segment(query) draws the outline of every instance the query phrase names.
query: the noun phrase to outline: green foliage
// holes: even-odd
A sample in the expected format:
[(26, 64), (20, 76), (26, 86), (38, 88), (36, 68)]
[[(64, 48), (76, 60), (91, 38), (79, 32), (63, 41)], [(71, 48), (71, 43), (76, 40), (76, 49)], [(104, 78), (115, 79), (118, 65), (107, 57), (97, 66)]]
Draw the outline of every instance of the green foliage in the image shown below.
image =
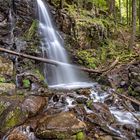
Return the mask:
[(101, 53), (100, 58), (102, 62), (105, 62), (107, 57), (107, 49), (104, 47), (101, 48)]
[(97, 6), (102, 7), (104, 10), (107, 6), (106, 1), (104, 0), (87, 0), (93, 3)]
[(29, 88), (30, 86), (30, 81), (28, 79), (24, 79), (23, 82), (23, 87), (25, 88)]

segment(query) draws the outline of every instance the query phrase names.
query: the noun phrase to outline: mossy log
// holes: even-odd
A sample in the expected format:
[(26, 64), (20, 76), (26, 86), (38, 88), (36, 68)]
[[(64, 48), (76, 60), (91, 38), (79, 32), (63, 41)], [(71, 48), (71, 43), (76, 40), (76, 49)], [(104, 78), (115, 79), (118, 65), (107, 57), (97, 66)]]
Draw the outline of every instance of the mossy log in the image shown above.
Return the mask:
[(0, 48), (0, 51), (3, 52), (14, 55), (22, 57), (29, 59), (36, 60), (34, 61), (39, 61), (45, 63), (46, 63), (57, 66), (62, 65), (66, 65), (71, 67), (71, 66), (77, 69), (79, 69), (86, 72), (91, 73), (96, 73), (101, 74), (107, 70), (99, 70), (91, 69), (83, 67), (73, 66), (69, 64), (64, 63), (49, 59), (38, 57), (33, 56), (17, 52), (9, 50), (4, 48)]

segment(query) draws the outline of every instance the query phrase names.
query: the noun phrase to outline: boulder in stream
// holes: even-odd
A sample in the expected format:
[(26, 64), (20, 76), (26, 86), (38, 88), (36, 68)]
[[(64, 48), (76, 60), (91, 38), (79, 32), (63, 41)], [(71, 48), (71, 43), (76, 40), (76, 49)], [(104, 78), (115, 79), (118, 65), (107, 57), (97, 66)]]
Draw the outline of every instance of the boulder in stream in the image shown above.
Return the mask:
[(77, 134), (77, 133), (82, 131), (86, 129), (86, 124), (78, 119), (76, 117), (73, 113), (69, 112), (65, 112), (55, 115), (50, 116), (46, 116), (40, 120), (40, 123), (36, 131), (36, 133), (37, 137), (47, 139), (59, 139), (63, 140), (63, 139), (65, 140), (69, 138), (70, 140), (70, 136)]
[(47, 105), (48, 98), (44, 98), (40, 96), (30, 96), (26, 98), (22, 104), (22, 109), (27, 111), (27, 113), (28, 111), (30, 116), (31, 116), (35, 115), (42, 110), (45, 105)]

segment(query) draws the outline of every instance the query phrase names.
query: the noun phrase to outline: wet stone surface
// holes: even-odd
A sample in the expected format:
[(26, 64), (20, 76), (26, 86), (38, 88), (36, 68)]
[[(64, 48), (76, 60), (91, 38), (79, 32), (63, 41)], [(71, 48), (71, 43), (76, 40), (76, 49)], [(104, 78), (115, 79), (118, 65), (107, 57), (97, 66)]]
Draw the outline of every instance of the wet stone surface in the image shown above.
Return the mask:
[(48, 116), (44, 118), (41, 119), (43, 120), (41, 120), (39, 125), (36, 131), (37, 136), (40, 138), (63, 139), (61, 138), (65, 139), (68, 138), (73, 135), (80, 131), (85, 130), (86, 128), (86, 124), (78, 119), (76, 117), (73, 113), (69, 112), (63, 112), (65, 113), (61, 113), (53, 116)]
[[(21, 125), (13, 129), (7, 129), (7, 125), (5, 125), (7, 121), (4, 122), (0, 130), (4, 132), (7, 130), (6, 138), (13, 140), (17, 138), (20, 139), (34, 140), (39, 139), (39, 140), (44, 139), (58, 139), (67, 140), (65, 139), (73, 140), (77, 140), (77, 137), (83, 137), (79, 140), (93, 139), (106, 140), (117, 139), (124, 140), (135, 139), (139, 138), (139, 126), (137, 121), (134, 121), (134, 124), (131, 124), (131, 120), (133, 116), (127, 118), (127, 124), (126, 119), (124, 124), (118, 121), (122, 118), (116, 115), (120, 115), (123, 107), (120, 107), (120, 112), (117, 112), (117, 110), (112, 111), (107, 104), (103, 102), (108, 99), (111, 100), (111, 105), (117, 108), (122, 104), (113, 100), (118, 98), (110, 98), (114, 94), (106, 93), (110, 95), (105, 97), (105, 91), (102, 95), (100, 89), (97, 93), (97, 89), (91, 89), (91, 95), (84, 100), (85, 96), (80, 94), (79, 96), (76, 92), (66, 92), (68, 91), (62, 92), (56, 91), (49, 95), (49, 97), (41, 96), (33, 96), (35, 95), (17, 97), (17, 98), (5, 96), (1, 97), (0, 104), (2, 106), (0, 112), (3, 117), (8, 118), (4, 116), (4, 112), (8, 110), (10, 111), (6, 115), (10, 116), (12, 110), (14, 114), (14, 117), (16, 113), (19, 121), (22, 115), (22, 121), (15, 122), (16, 118), (11, 119), (15, 121), (12, 125), (8, 123), (9, 128), (13, 128), (16, 125)], [(84, 97), (82, 102), (77, 101), (77, 97)], [(14, 104), (14, 107), (12, 109), (11, 107), (16, 100), (17, 104)], [(17, 111), (17, 107), (20, 109)], [(23, 116), (23, 111), (25, 113)], [(127, 112), (126, 110), (123, 111)]]

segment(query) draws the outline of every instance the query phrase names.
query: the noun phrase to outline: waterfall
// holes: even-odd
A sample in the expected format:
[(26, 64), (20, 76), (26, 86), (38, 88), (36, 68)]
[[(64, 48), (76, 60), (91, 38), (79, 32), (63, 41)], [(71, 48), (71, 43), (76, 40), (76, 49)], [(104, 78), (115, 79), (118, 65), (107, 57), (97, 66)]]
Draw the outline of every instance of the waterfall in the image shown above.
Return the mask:
[[(55, 60), (61, 63), (60, 64), (59, 66), (53, 66), (49, 64), (44, 64), (44, 74), (46, 79), (49, 86), (67, 85), (71, 85), (72, 87), (76, 85), (78, 86), (82, 86), (83, 88), (83, 84), (85, 87), (85, 83), (80, 81), (84, 81), (84, 80), (80, 78), (84, 76), (82, 74), (82, 76), (78, 73), (82, 73), (80, 71), (74, 68), (74, 66), (69, 64), (68, 56), (66, 51), (63, 46), (61, 39), (62, 39), (59, 34), (55, 29), (53, 25), (51, 20), (51, 16), (49, 14), (49, 10), (47, 6), (47, 5), (44, 4), (42, 0), (37, 0), (38, 9), (39, 19), (39, 30), (42, 41), (41, 42), (43, 57), (47, 57), (49, 59)], [(87, 87), (87, 84), (86, 85)]]

